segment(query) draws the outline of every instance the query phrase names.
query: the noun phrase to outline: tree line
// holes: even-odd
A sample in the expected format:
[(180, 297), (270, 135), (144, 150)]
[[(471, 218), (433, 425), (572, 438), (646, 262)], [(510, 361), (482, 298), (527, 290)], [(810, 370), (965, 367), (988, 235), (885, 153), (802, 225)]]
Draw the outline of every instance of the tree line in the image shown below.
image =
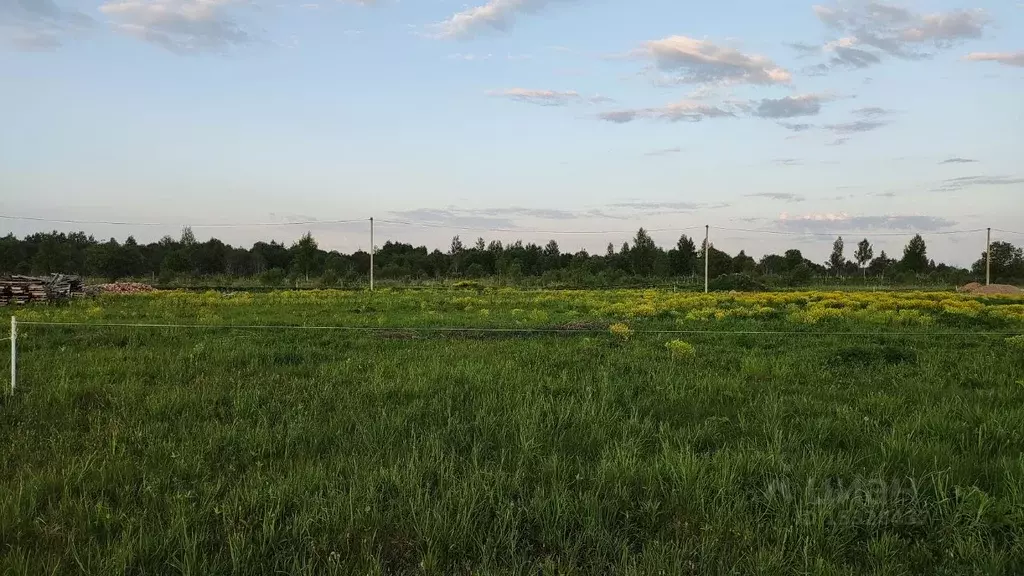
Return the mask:
[[(510, 282), (534, 280), (582, 285), (610, 285), (630, 280), (703, 278), (705, 251), (709, 251), (708, 277), (722, 284), (752, 282), (795, 286), (818, 282), (837, 282), (874, 279), (891, 283), (959, 283), (984, 277), (986, 253), (969, 270), (938, 263), (929, 257), (924, 239), (915, 234), (896, 259), (879, 250), (877, 256), (868, 238), (859, 241), (848, 259), (843, 238), (836, 238), (829, 260), (820, 264), (805, 258), (800, 250), (792, 249), (755, 260), (742, 250), (733, 256), (712, 246), (708, 249), (685, 234), (668, 250), (658, 246), (642, 227), (631, 241), (618, 247), (610, 243), (603, 254), (563, 252), (554, 239), (545, 244), (488, 242), (481, 238), (468, 246), (456, 235), (446, 252), (389, 240), (374, 253), (376, 278), (394, 280), (499, 277)], [(188, 227), (177, 240), (169, 236), (148, 244), (139, 244), (131, 235), (121, 243), (113, 238), (102, 242), (84, 233), (40, 232), (19, 239), (12, 234), (0, 238), (0, 274), (34, 274), (67, 273), (107, 279), (150, 278), (165, 284), (184, 278), (205, 278), (223, 276), (254, 279), (272, 287), (312, 281), (325, 286), (364, 282), (370, 270), (370, 253), (360, 250), (350, 254), (322, 250), (309, 232), (289, 246), (275, 241), (255, 243), (251, 248), (234, 247), (214, 238), (200, 243)], [(1024, 257), (1021, 249), (1005, 242), (994, 242), (991, 247), (993, 280), (1010, 282), (1024, 279)]]

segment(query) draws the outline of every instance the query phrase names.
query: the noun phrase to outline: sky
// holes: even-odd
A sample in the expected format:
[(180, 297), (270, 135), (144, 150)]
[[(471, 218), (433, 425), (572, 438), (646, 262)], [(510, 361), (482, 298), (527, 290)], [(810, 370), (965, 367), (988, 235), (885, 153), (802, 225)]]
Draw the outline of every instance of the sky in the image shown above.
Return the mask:
[(861, 1), (815, 4), (788, 0), (687, 3), (676, 0), (477, 0), (473, 3), (424, 0), (324, 0), (304, 3), (234, 0), (0, 0), (0, 217), (0, 232), (73, 231), (149, 242), (191, 224), (200, 240), (211, 235), (238, 245), (272, 238), (289, 243), (309, 229), (324, 248), (348, 251), (370, 247), (368, 219), (374, 217), (377, 246), (389, 239), (445, 249), (455, 233), (469, 244), (476, 238), (559, 242), (563, 251), (602, 252), (609, 241), (619, 245), (643, 225), (666, 248), (683, 233), (700, 238), (708, 224), (716, 248), (758, 256), (796, 246), (815, 261), (827, 258), (834, 235), (843, 234), (850, 249), (863, 236), (894, 256), (914, 232), (923, 233), (934, 259), (966, 266), (985, 249), (985, 228), (994, 227), (993, 239), (1023, 244), (1024, 201), (1024, 1), (993, 1), (888, 3)]

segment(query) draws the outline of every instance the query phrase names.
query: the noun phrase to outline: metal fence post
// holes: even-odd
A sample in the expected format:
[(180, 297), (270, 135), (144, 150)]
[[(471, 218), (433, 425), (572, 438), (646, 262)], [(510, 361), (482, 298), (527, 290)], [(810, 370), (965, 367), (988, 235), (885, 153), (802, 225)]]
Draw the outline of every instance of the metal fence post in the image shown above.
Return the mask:
[(10, 393), (13, 397), (15, 391), (17, 372), (17, 323), (16, 319), (13, 315), (11, 318), (10, 353)]

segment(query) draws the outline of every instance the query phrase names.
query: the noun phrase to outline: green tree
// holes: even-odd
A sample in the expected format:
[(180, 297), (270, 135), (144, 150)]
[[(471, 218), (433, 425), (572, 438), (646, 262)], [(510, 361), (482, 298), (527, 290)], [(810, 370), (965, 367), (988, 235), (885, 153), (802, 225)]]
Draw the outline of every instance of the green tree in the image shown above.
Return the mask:
[(190, 226), (186, 226), (182, 228), (181, 236), (179, 243), (185, 246), (191, 246), (196, 244), (197, 242), (196, 238)]
[[(991, 275), (994, 280), (1018, 280), (1024, 278), (1024, 250), (1006, 242), (998, 241), (991, 243), (990, 249), (991, 253)], [(972, 265), (972, 271), (976, 277), (985, 277), (988, 253), (982, 251), (981, 258)]]
[(794, 249), (785, 250), (784, 256), (787, 271), (793, 269), (797, 266), (806, 262), (800, 250)]
[(844, 251), (844, 241), (840, 235), (835, 241), (828, 262), (829, 267), (837, 276), (841, 276), (842, 269), (844, 268), (846, 261), (843, 253)]
[(459, 235), (455, 235), (451, 241), (449, 254), (451, 265), (451, 271), (456, 275), (460, 273), (464, 259), (465, 252), (465, 248)]
[(293, 260), (294, 265), (297, 271), (303, 274), (306, 281), (309, 281), (309, 275), (316, 265), (319, 252), (318, 244), (311, 234), (308, 230), (291, 248), (294, 253)]
[(873, 248), (866, 238), (858, 243), (856, 252), (855, 252), (854, 257), (858, 265), (862, 269), (865, 279), (867, 271), (866, 266), (873, 256)]
[(633, 274), (640, 276), (649, 276), (653, 274), (658, 251), (656, 244), (644, 228), (640, 228), (635, 236), (633, 246), (630, 252), (631, 265)]
[(748, 274), (754, 271), (756, 267), (756, 261), (751, 257), (746, 255), (742, 249), (732, 260), (732, 273), (744, 273)]
[(904, 249), (903, 259), (900, 262), (900, 266), (904, 271), (916, 273), (924, 273), (928, 271), (929, 267), (929, 261), (927, 257), (927, 250), (925, 242), (921, 236), (917, 233), (908, 243)]
[(670, 251), (669, 255), (670, 261), (670, 272), (674, 275), (683, 275), (692, 274), (696, 268), (697, 260), (697, 250), (694, 241), (689, 237), (684, 234), (679, 239), (674, 249)]
[(874, 275), (884, 279), (885, 273), (889, 271), (895, 263), (895, 261), (889, 258), (884, 250), (880, 252), (879, 256), (873, 259), (868, 266), (868, 270)]

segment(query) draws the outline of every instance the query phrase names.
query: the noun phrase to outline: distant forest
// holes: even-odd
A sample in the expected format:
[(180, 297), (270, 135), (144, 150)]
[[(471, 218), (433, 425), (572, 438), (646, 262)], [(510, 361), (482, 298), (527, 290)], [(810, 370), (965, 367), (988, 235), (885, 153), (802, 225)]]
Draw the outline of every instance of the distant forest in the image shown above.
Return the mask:
[[(66, 273), (106, 279), (147, 279), (168, 285), (190, 278), (248, 279), (264, 286), (312, 285), (323, 286), (349, 286), (367, 282), (371, 255), (363, 250), (349, 254), (322, 250), (309, 232), (291, 246), (275, 242), (257, 242), (250, 248), (233, 247), (214, 238), (200, 243), (187, 227), (177, 240), (168, 236), (151, 244), (140, 244), (133, 239), (100, 241), (83, 233), (35, 233), (20, 239), (12, 235), (0, 238), (0, 275)], [(507, 245), (481, 238), (468, 245), (457, 235), (446, 252), (389, 241), (378, 248), (373, 258), (376, 279), (402, 281), (497, 278), (503, 281), (591, 286), (653, 283), (659, 279), (684, 282), (703, 278), (705, 247), (684, 234), (670, 249), (659, 248), (642, 227), (630, 242), (608, 246), (604, 254), (564, 253), (554, 239), (543, 245), (518, 241)], [(867, 238), (849, 245), (837, 237), (827, 263), (812, 262), (795, 249), (754, 259), (742, 251), (733, 256), (710, 245), (709, 276), (720, 288), (747, 288), (755, 285), (796, 286), (818, 283), (958, 284), (985, 278), (985, 253), (969, 270), (934, 262), (921, 235), (912, 237), (900, 255), (876, 252)], [(1001, 241), (992, 244), (992, 281), (1013, 282), (1024, 279), (1022, 249)]]

